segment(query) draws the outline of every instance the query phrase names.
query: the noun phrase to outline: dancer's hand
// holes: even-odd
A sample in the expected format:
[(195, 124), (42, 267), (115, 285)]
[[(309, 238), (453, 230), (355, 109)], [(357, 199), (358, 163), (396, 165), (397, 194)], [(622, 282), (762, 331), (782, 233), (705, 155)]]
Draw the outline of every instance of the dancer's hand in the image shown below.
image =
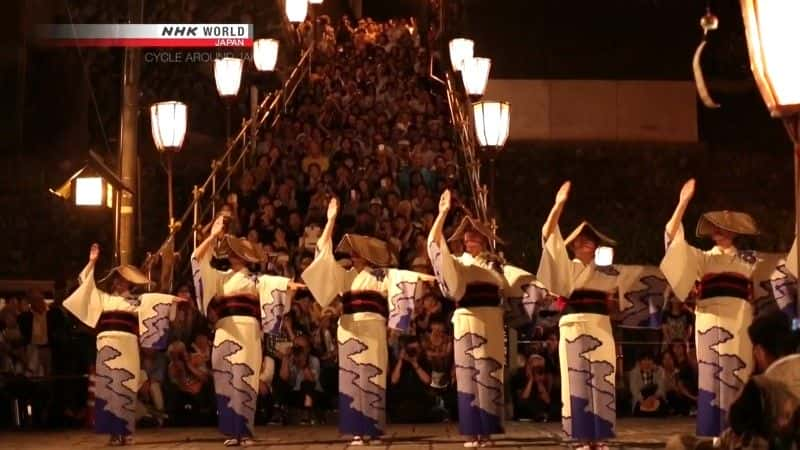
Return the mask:
[(688, 203), (692, 199), (695, 192), (696, 179), (692, 178), (687, 181), (683, 186), (681, 190), (679, 199), (683, 203)]
[(558, 205), (564, 205), (568, 199), (571, 187), (571, 181), (567, 181), (562, 184), (556, 195), (555, 202)]
[(219, 215), (215, 220), (212, 227), (211, 232), (211, 236), (218, 238), (224, 234), (225, 230), (225, 225), (226, 215)]
[(332, 220), (336, 218), (338, 214), (339, 209), (339, 205), (338, 200), (334, 197), (330, 199), (327, 211), (327, 218), (328, 220)]
[(440, 198), (439, 207), (439, 215), (446, 215), (449, 211), (451, 207), (451, 194), (449, 190), (445, 190), (442, 194)]
[(99, 257), (100, 252), (100, 248), (98, 244), (97, 243), (93, 243), (90, 248), (89, 258), (89, 262), (92, 263), (96, 263)]

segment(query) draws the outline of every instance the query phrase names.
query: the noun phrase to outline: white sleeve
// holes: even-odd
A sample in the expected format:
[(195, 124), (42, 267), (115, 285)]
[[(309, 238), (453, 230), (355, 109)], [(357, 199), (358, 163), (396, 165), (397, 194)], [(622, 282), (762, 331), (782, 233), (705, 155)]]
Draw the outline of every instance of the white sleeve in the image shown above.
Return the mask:
[(685, 239), (683, 226), (680, 225), (677, 232), (671, 242), (666, 239), (666, 250), (665, 255), (660, 264), (660, 268), (676, 297), (683, 301), (685, 301), (693, 289), (696, 283), (702, 275), (704, 255), (700, 250), (688, 244)]
[(543, 240), (543, 249), (538, 270), (535, 278), (554, 293), (561, 296), (568, 296), (572, 290), (572, 282), (571, 269), (572, 263), (569, 258), (562, 234), (558, 225), (546, 240)]
[(88, 264), (79, 275), (80, 285), (63, 303), (64, 308), (66, 309), (82, 322), (93, 329), (96, 325), (103, 310), (103, 303), (110, 295), (98, 289), (95, 283), (94, 274), (94, 264)]
[(332, 244), (329, 240), (328, 242), (317, 242), (317, 254), (314, 260), (302, 274), (301, 277), (317, 302), (323, 307), (327, 306), (342, 292), (349, 289), (352, 278), (344, 268), (335, 261)]

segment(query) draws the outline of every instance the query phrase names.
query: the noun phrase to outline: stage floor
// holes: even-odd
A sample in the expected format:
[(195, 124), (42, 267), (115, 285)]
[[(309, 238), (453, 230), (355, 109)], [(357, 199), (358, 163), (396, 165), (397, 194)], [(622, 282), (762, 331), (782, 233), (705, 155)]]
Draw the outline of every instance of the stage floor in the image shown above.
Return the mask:
[[(256, 432), (256, 444), (250, 448), (260, 448), (300, 450), (313, 449), (343, 449), (348, 447), (348, 440), (340, 436), (335, 426), (329, 425), (311, 426), (258, 426)], [(614, 449), (662, 448), (667, 438), (675, 433), (694, 433), (694, 419), (684, 418), (663, 419), (619, 419), (617, 426), (617, 438), (608, 444)], [(66, 431), (21, 431), (0, 433), (0, 448), (9, 450), (34, 449), (77, 449), (86, 450), (106, 447), (107, 437), (95, 434), (87, 430), (70, 430)], [(456, 449), (463, 448), (456, 423), (423, 425), (389, 425), (387, 438), (381, 447), (371, 446), (367, 448), (387, 448), (407, 450), (426, 449)], [(171, 449), (192, 450), (225, 448), (221, 445), (223, 438), (214, 427), (201, 428), (146, 428), (138, 431), (131, 449)], [(507, 422), (506, 434), (495, 439), (496, 447), (513, 449), (520, 448), (552, 449), (568, 447), (568, 443), (561, 440), (560, 423), (533, 423)]]

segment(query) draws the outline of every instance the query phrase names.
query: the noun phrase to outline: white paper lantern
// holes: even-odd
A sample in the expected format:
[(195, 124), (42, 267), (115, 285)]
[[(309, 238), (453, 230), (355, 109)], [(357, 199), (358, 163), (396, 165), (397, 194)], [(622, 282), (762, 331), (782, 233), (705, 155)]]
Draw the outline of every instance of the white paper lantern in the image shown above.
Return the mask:
[(286, 0), (285, 7), (285, 11), (289, 22), (296, 23), (303, 22), (307, 16), (308, 10), (308, 0)]
[(75, 204), (78, 206), (98, 206), (103, 205), (104, 193), (105, 192), (103, 179), (100, 177), (79, 177), (75, 179)]
[(465, 59), (473, 57), (474, 51), (474, 41), (463, 38), (457, 38), (450, 41), (449, 46), (450, 59), (452, 67), (454, 71), (460, 71), (463, 66), (463, 62)]
[(762, 96), (772, 115), (783, 117), (800, 113), (800, 0), (741, 0), (741, 4), (750, 57), (751, 69)]
[(167, 101), (154, 104), (150, 107), (151, 117), (151, 130), (154, 142), (158, 151), (179, 151), (182, 146), (185, 136), (187, 128), (187, 107), (185, 103), (174, 101)]
[(509, 135), (510, 115), (510, 104), (507, 102), (493, 101), (481, 101), (473, 104), (475, 128), (476, 135), (480, 146), (485, 147), (502, 147), (505, 143)]
[(259, 71), (273, 71), (277, 62), (279, 47), (279, 41), (275, 39), (259, 39), (254, 42), (253, 47), (254, 62), (256, 67)]
[(462, 79), (468, 95), (475, 97), (480, 97), (484, 94), (488, 80), (491, 66), (491, 62), (490, 58), (472, 57), (464, 60), (461, 70)]
[(601, 267), (609, 266), (613, 264), (614, 251), (612, 247), (605, 246), (601, 246), (596, 248), (595, 253), (595, 265)]
[(240, 87), (243, 63), (243, 59), (227, 57), (214, 60), (214, 73), (216, 85), (219, 95), (223, 97), (232, 97), (237, 95)]

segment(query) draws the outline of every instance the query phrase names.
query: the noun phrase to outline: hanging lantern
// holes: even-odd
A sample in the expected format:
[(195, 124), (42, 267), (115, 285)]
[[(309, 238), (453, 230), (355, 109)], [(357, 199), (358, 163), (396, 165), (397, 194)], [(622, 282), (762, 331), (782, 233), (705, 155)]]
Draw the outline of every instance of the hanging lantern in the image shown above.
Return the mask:
[(473, 56), (474, 52), (474, 43), (472, 40), (463, 38), (457, 38), (450, 41), (449, 46), (450, 59), (453, 70), (458, 71), (462, 70), (464, 60)]
[(253, 55), (256, 68), (260, 71), (273, 71), (277, 62), (279, 46), (279, 41), (275, 39), (257, 39), (253, 45)]
[(307, 16), (308, 10), (308, 0), (286, 0), (285, 7), (285, 11), (289, 22), (296, 23), (303, 22)]
[(473, 108), (475, 125), (475, 130), (480, 146), (485, 147), (502, 147), (505, 143), (509, 135), (510, 115), (510, 105), (508, 102), (492, 101), (481, 101), (473, 104)]
[(324, 0), (308, 0), (308, 3), (314, 5), (318, 5), (322, 4)]
[(214, 60), (214, 73), (216, 85), (219, 95), (223, 97), (232, 97), (237, 95), (240, 87), (243, 63), (243, 59), (227, 57)]
[(595, 251), (595, 265), (601, 267), (611, 266), (613, 263), (614, 251), (612, 247), (604, 246), (599, 246)]
[(741, 0), (742, 9), (752, 71), (761, 94), (773, 117), (784, 117), (800, 112), (800, 55), (800, 26), (800, 2), (781, 0)]
[(466, 91), (469, 96), (475, 100), (483, 96), (487, 85), (491, 66), (491, 59), (487, 58), (472, 57), (464, 60), (462, 66), (461, 73)]
[(176, 101), (167, 101), (154, 104), (150, 107), (151, 117), (151, 130), (154, 142), (159, 152), (170, 151), (180, 151), (184, 140), (187, 128), (187, 108), (186, 104)]

